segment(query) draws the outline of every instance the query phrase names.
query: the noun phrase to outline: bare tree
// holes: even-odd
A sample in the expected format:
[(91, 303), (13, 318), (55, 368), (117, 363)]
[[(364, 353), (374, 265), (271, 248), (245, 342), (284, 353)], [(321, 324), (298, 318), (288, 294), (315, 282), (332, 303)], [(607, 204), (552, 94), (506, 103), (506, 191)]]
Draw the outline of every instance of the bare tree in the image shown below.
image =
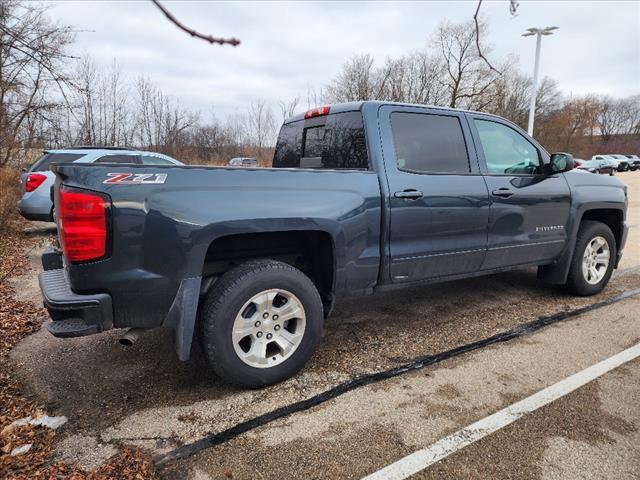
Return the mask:
[(131, 136), (144, 148), (154, 149), (165, 153), (172, 154), (178, 150), (186, 140), (186, 131), (198, 123), (199, 117), (198, 113), (179, 107), (176, 102), (166, 95), (146, 78), (140, 77), (136, 85), (137, 101), (137, 113), (135, 121), (135, 133)]
[(344, 64), (341, 73), (326, 88), (328, 98), (333, 102), (340, 102), (359, 101), (380, 99), (381, 89), (381, 83), (374, 66), (374, 58), (369, 54), (362, 55), (354, 55)]
[(432, 44), (439, 53), (443, 62), (443, 69), (442, 84), (447, 90), (449, 99), (448, 106), (452, 108), (461, 106), (486, 93), (499, 75), (486, 66), (479, 56), (474, 47), (475, 43), (475, 31), (472, 23), (454, 24), (446, 22), (440, 25), (433, 37)]
[(296, 97), (289, 101), (288, 102), (282, 101), (279, 102), (278, 105), (280, 109), (281, 119), (281, 123), (287, 119), (293, 116), (296, 112), (300, 99), (297, 95)]
[(0, 165), (4, 165), (13, 160), (18, 149), (31, 146), (35, 126), (59, 106), (59, 102), (52, 98), (50, 92), (51, 86), (58, 86), (60, 95), (64, 96), (68, 79), (63, 72), (63, 61), (70, 58), (66, 51), (74, 36), (70, 27), (62, 26), (52, 22), (46, 17), (46, 9), (43, 5), (12, 0), (2, 0), (0, 4)]
[(327, 97), (326, 93), (322, 89), (318, 90), (308, 84), (307, 89), (307, 93), (306, 97), (307, 109), (311, 109), (320, 105), (327, 102), (334, 101)]
[(272, 110), (267, 104), (266, 101), (258, 99), (251, 102), (246, 118), (246, 124), (249, 142), (256, 147), (258, 154), (262, 153), (263, 148), (274, 143), (276, 126)]

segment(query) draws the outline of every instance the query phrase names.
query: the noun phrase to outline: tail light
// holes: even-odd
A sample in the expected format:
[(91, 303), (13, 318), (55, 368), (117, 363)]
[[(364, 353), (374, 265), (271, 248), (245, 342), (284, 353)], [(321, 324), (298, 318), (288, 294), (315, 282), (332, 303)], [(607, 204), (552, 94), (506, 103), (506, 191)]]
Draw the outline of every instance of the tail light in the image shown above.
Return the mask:
[(35, 190), (45, 181), (47, 177), (43, 174), (37, 173), (30, 173), (27, 177), (25, 188), (26, 192), (31, 192)]
[(306, 111), (304, 115), (304, 119), (307, 119), (315, 117), (320, 116), (328, 115), (330, 112), (330, 106), (321, 106), (323, 107), (319, 107)]
[(68, 189), (67, 187), (61, 187), (58, 196), (58, 201), (56, 206), (61, 243), (65, 257), (71, 262), (83, 262), (99, 259), (107, 255), (107, 216), (108, 200), (96, 193)]

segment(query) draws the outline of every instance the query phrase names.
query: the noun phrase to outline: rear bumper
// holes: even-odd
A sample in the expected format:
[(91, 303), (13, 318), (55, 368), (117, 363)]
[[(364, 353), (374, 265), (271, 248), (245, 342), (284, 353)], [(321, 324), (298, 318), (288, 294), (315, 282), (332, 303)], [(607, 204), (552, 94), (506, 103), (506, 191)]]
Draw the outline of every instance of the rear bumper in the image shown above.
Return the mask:
[(48, 208), (33, 208), (29, 205), (18, 200), (17, 204), (17, 208), (20, 215), (29, 220), (34, 220), (38, 221), (51, 222), (52, 220), (51, 209), (50, 205)]
[(39, 276), (39, 284), (43, 297), (43, 301), (53, 321), (46, 326), (49, 332), (57, 337), (78, 337), (101, 332), (113, 328), (113, 313), (111, 295), (104, 293), (82, 295), (74, 293), (71, 289), (64, 269), (57, 268), (44, 271)]
[(33, 192), (25, 192), (17, 203), (17, 207), (20, 214), (24, 217), (31, 220), (48, 221), (52, 221), (52, 210), (53, 204), (50, 193), (51, 188), (43, 185)]

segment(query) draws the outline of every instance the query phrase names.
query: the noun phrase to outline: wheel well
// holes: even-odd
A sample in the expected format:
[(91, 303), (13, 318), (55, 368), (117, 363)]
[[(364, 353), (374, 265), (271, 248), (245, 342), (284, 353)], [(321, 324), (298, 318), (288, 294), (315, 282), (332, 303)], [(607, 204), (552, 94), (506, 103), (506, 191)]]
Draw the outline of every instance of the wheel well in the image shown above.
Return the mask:
[(213, 281), (230, 269), (249, 260), (264, 258), (278, 260), (291, 265), (301, 270), (312, 280), (319, 292), (325, 306), (325, 310), (329, 308), (333, 299), (334, 265), (334, 247), (332, 237), (328, 233), (320, 231), (280, 231), (278, 232), (265, 232), (230, 235), (218, 238), (211, 243), (207, 251), (203, 267), (203, 290), (207, 290)]
[(585, 212), (582, 217), (581, 221), (588, 220), (599, 221), (606, 224), (613, 232), (616, 242), (617, 249), (619, 249), (622, 240), (623, 230), (623, 214), (621, 210), (615, 209), (597, 209), (595, 210), (590, 210)]

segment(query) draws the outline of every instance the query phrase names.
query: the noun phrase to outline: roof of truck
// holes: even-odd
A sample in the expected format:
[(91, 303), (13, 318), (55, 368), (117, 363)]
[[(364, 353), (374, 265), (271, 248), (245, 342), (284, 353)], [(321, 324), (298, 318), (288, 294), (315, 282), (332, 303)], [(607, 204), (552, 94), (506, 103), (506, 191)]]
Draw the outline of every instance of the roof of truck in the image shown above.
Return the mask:
[[(487, 113), (441, 106), (397, 102), (374, 100), (368, 100), (366, 101), (348, 102), (342, 103), (326, 104), (326, 106), (330, 107), (330, 114), (352, 111), (362, 110), (365, 105), (376, 105), (381, 106), (385, 105), (411, 107), (427, 108), (432, 109), (446, 111), (451, 111), (467, 113), (481, 113), (484, 115), (495, 116), (495, 115)], [(285, 124), (305, 119), (304, 118), (306, 112), (302, 112), (286, 119), (283, 123)]]

